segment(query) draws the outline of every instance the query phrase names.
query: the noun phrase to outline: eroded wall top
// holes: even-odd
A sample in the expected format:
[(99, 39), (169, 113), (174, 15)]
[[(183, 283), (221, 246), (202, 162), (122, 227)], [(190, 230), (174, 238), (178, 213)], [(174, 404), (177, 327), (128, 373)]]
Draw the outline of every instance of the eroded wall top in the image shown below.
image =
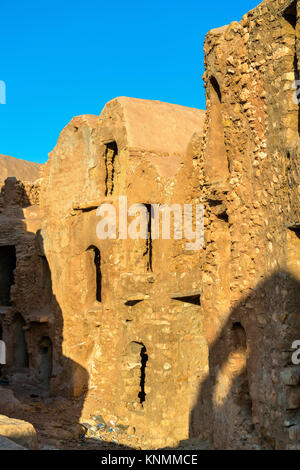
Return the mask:
[(44, 173), (44, 180), (41, 200), (46, 219), (60, 217), (80, 208), (85, 210), (98, 205), (108, 196), (120, 194), (126, 195), (130, 186), (129, 180), (134, 176), (136, 181), (143, 180), (141, 200), (146, 188), (153, 186), (159, 177), (172, 179), (179, 170), (180, 162), (185, 154), (189, 142), (194, 132), (202, 132), (205, 116), (205, 111), (160, 102), (121, 97), (113, 100), (108, 103), (99, 117), (90, 115), (75, 117), (63, 130), (54, 149), (50, 154)]
[(6, 178), (11, 177), (15, 177), (23, 181), (27, 181), (32, 182), (39, 178), (41, 169), (43, 165), (36, 163), (19, 159), (12, 157), (4, 155), (0, 155), (0, 188), (4, 182)]
[(101, 129), (101, 136), (103, 141), (108, 140), (116, 140), (120, 148), (125, 147), (151, 152), (163, 155), (184, 155), (191, 136), (196, 131), (203, 128), (205, 111), (200, 110), (158, 101), (154, 101), (124, 97), (120, 97), (108, 102), (99, 118)]

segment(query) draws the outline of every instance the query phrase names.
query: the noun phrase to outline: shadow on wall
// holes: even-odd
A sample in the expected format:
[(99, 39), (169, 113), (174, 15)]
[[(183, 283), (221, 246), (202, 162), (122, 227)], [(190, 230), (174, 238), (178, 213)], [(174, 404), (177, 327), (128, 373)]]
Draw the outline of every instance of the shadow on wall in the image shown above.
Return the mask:
[(47, 332), (41, 330), (37, 340), (39, 355), (39, 375), (41, 380), (41, 384), (47, 387), (49, 384), (50, 395), (55, 396), (62, 396), (71, 399), (75, 398), (83, 405), (88, 388), (89, 380), (89, 375), (86, 369), (79, 364), (68, 357), (64, 356), (62, 349), (63, 337), (63, 331), (64, 325), (62, 312), (55, 296), (53, 294), (51, 302), (51, 309), (55, 316), (55, 321), (53, 329), (48, 336)]
[[(65, 398), (76, 399), (75, 405), (72, 409), (73, 423), (78, 423), (81, 416), (81, 412), (89, 384), (89, 375), (86, 369), (63, 354), (63, 333), (64, 325), (62, 312), (52, 289), (51, 271), (43, 249), (43, 241), (40, 230), (36, 234), (27, 231), (24, 219), (24, 208), (30, 206), (29, 199), (20, 203), (20, 196), (13, 197), (13, 186), (18, 180), (11, 178), (7, 185), (5, 198), (14, 205), (7, 209), (5, 199), (1, 207), (1, 212), (8, 210), (8, 214), (12, 214), (14, 226), (18, 235), (8, 239), (6, 245), (16, 253), (14, 269), (9, 265), (7, 269), (12, 275), (12, 281), (8, 289), (6, 284), (0, 287), (3, 291), (5, 305), (9, 306), (9, 313), (0, 317), (1, 337), (7, 345), (7, 365), (2, 368), (2, 378), (8, 376), (10, 383), (5, 388), (12, 388), (20, 400), (23, 395), (37, 395), (41, 398), (60, 396)], [(23, 409), (0, 400), (0, 412), (14, 418), (24, 417)], [(1, 235), (1, 229), (7, 234), (4, 224), (0, 229), (0, 251), (5, 249)], [(47, 420), (46, 412), (43, 416), (43, 422)], [(31, 238), (32, 242), (28, 250), (28, 242)], [(30, 413), (25, 418), (30, 421)], [(6, 297), (9, 292), (9, 302)], [(31, 303), (32, 309), (27, 308)], [(7, 259), (9, 254), (6, 249)], [(0, 274), (0, 284), (2, 279)]]
[[(285, 271), (277, 272), (267, 280), (260, 283), (247, 298), (241, 299), (236, 307), (230, 312), (226, 323), (209, 348), (210, 375), (200, 386), (197, 400), (190, 414), (190, 438), (201, 437), (211, 440), (217, 448), (227, 448), (253, 447), (254, 443), (267, 443), (270, 448), (286, 447), (283, 423), (286, 419), (291, 422), (299, 420), (299, 382), (292, 383), (281, 378), (289, 368), (293, 368), (291, 347), (294, 341), (300, 340), (300, 297), (299, 268), (296, 262), (300, 237), (290, 230), (289, 252), (289, 270), (295, 272), (295, 276)], [(36, 287), (40, 298), (33, 300), (36, 295), (35, 287), (30, 285), (30, 279), (26, 281), (26, 298), (22, 306), (22, 298), (11, 296), (11, 323), (1, 322), (0, 330), (4, 340), (13, 335), (12, 348), (7, 350), (12, 359), (9, 368), (20, 370), (34, 370), (41, 389), (50, 391), (50, 395), (76, 399), (76, 405), (72, 409), (72, 420), (74, 424), (79, 422), (89, 383), (89, 375), (86, 369), (63, 354), (63, 337), (64, 325), (62, 311), (52, 289), (51, 270), (45, 257), (41, 233), (37, 232), (35, 239), (37, 250), (36, 259), (40, 264), (41, 283)], [(141, 391), (139, 396), (141, 403), (145, 400), (144, 377), (148, 358), (143, 344), (134, 343), (133, 362), (142, 360)], [(100, 255), (95, 246), (90, 246), (89, 250), (97, 270), (97, 300), (101, 300)], [(26, 311), (25, 306), (31, 302), (43, 312), (40, 321)], [(19, 210), (19, 223), (23, 228), (23, 238), (29, 238), (34, 234), (26, 232), (23, 210)], [(21, 412), (3, 407), (0, 412), (16, 418), (21, 417)], [(18, 263), (23, 262), (18, 257), (19, 250), (16, 243), (16, 267), (14, 274), (18, 271)], [(17, 273), (14, 292), (18, 292), (20, 279)], [(49, 417), (45, 412), (43, 419), (44, 423)], [(25, 270), (20, 277), (24, 279), (27, 275)], [(8, 304), (5, 286), (4, 299)], [(14, 245), (9, 241), (5, 240), (5, 245)], [(0, 246), (3, 243), (0, 230)], [(205, 321), (210, 322), (210, 318), (206, 316)], [(30, 414), (25, 418), (30, 420)]]
[(209, 360), (210, 374), (200, 386), (196, 402), (190, 414), (190, 438), (202, 436), (211, 441), (216, 448), (223, 449), (255, 448), (255, 444), (267, 446), (267, 448), (287, 448), (287, 431), (283, 426), (284, 421), (299, 423), (299, 395), (300, 383), (284, 383), (282, 377), (284, 373), (298, 366), (292, 365), (292, 343), (300, 338), (300, 283), (291, 275), (283, 271), (275, 274), (256, 288), (253, 293), (243, 300), (232, 310), (226, 323), (218, 337), (209, 348)]

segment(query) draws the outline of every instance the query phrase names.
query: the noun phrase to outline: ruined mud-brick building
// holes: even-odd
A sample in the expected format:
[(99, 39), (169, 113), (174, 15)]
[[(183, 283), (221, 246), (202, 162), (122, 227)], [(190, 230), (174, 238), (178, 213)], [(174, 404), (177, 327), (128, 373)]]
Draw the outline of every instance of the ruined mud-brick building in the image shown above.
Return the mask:
[[(143, 203), (147, 209), (150, 204), (168, 204), (174, 200), (177, 188), (175, 183), (182, 173), (184, 155), (191, 135), (203, 126), (205, 112), (170, 104), (125, 98), (119, 98), (107, 104), (100, 117), (86, 116), (75, 118), (63, 131), (45, 169), (41, 206), (44, 214), (41, 233), (52, 276), (52, 287), (57, 303), (57, 318), (62, 315), (64, 324), (62, 350), (64, 356), (72, 360), (72, 367), (67, 370), (62, 363), (61, 373), (51, 380), (53, 390), (75, 396), (86, 394), (83, 415), (87, 418), (98, 410), (107, 422), (111, 419), (136, 428), (137, 438), (149, 445), (160, 446), (165, 438), (173, 443), (188, 435), (191, 384), (188, 375), (196, 376), (203, 355), (198, 354), (199, 343), (205, 349), (199, 312), (200, 306), (197, 267), (195, 260), (180, 268), (184, 260), (172, 250), (173, 241), (153, 240), (150, 230), (148, 240), (117, 239), (99, 240), (96, 230), (100, 219), (96, 211), (100, 204), (110, 201), (120, 214), (119, 197), (126, 196), (128, 208), (134, 203)], [(184, 413), (177, 413), (179, 404)], [(181, 199), (185, 195), (181, 187)]]
[(199, 387), (199, 396), (191, 415), (191, 433), (210, 436), (217, 447), (235, 448), (240, 446), (264, 442), (275, 448), (295, 448), (299, 445), (300, 369), (292, 363), (291, 345), (300, 335), (299, 290), (300, 273), (299, 192), (299, 106), (292, 96), (295, 92), (294, 83), (299, 77), (300, 1), (265, 1), (240, 21), (210, 32), (205, 41), (205, 79), (207, 94), (207, 110), (203, 142), (199, 149), (199, 186), (207, 211), (206, 242), (205, 250), (202, 254), (201, 307), (205, 337), (209, 348), (209, 376)]
[[(300, 108), (295, 99), (295, 81), (299, 79), (300, 1), (266, 1), (244, 16), (241, 21), (209, 32), (205, 42), (207, 112), (164, 103), (120, 97), (108, 103), (99, 117), (90, 115), (74, 118), (62, 132), (39, 181), (31, 184), (8, 180), (1, 194), (3, 209), (0, 236), (2, 246), (16, 246), (5, 250), (7, 260), (16, 249), (9, 271), (12, 286), (7, 287), (7, 276), (0, 279), (9, 311), (1, 322), (10, 353), (6, 371), (12, 381), (26, 377), (52, 393), (82, 400), (81, 419), (86, 422), (95, 414), (135, 431), (131, 443), (146, 448), (174, 445), (193, 436), (208, 440), (218, 449), (256, 448), (297, 449), (300, 444), (300, 367), (292, 362), (292, 344), (300, 338), (300, 224), (298, 155), (299, 151)], [(153, 237), (149, 214), (148, 238), (135, 240), (122, 238), (99, 240), (96, 230), (99, 219), (97, 208), (104, 203), (112, 203), (118, 210), (121, 196), (126, 196), (128, 204), (143, 203), (148, 212), (151, 204), (203, 203), (205, 208), (205, 245), (200, 251), (187, 251), (183, 240), (162, 240)], [(126, 436), (119, 434), (118, 443), (126, 442)]]
[(46, 370), (51, 366), (45, 355), (51, 355), (51, 348), (45, 345), (50, 342), (47, 322), (51, 323), (51, 276), (47, 261), (39, 244), (40, 215), (39, 206), (39, 181), (33, 182), (29, 181), (38, 178), (41, 165), (34, 164), (5, 156), (1, 161), (1, 166), (5, 164), (4, 175), (16, 175), (27, 180), (23, 182), (15, 177), (9, 176), (2, 187), (0, 197), (0, 339), (6, 342), (6, 369), (13, 375), (15, 383), (36, 383), (47, 389), (48, 385), (50, 372)]

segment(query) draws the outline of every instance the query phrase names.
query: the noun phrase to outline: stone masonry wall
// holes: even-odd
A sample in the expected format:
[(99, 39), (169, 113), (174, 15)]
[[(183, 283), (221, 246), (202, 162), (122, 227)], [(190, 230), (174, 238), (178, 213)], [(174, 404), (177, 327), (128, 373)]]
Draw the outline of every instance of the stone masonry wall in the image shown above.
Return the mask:
[[(206, 248), (203, 278), (203, 298), (202, 307), (205, 314), (204, 330), (208, 341), (210, 370), (209, 376), (200, 388), (198, 401), (193, 411), (193, 432), (209, 436), (219, 448), (245, 448), (263, 444), (275, 448), (296, 448), (299, 425), (299, 390), (296, 378), (293, 385), (285, 378), (290, 373), (299, 378), (299, 369), (291, 363), (291, 345), (298, 337), (300, 328), (299, 311), (292, 299), (298, 296), (298, 273), (290, 269), (289, 256), (300, 257), (298, 239), (294, 235), (294, 242), (289, 241), (299, 221), (297, 156), (299, 136), (299, 107), (292, 102), (294, 80), (298, 77), (297, 47), (298, 27), (297, 2), (266, 1), (243, 17), (242, 21), (208, 33), (205, 44), (205, 78), (207, 93), (207, 114), (203, 144), (199, 146), (199, 156), (202, 166), (201, 187), (206, 204)], [(213, 147), (214, 137), (224, 141)]]

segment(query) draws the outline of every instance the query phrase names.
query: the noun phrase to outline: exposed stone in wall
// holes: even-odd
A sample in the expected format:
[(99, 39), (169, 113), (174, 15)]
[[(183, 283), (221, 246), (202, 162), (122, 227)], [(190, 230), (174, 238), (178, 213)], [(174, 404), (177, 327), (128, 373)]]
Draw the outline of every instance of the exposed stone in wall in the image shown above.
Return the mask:
[[(7, 352), (7, 364), (2, 367), (2, 375), (9, 377), (11, 383), (26, 381), (28, 383), (40, 383), (40, 369), (41, 355), (39, 349), (40, 338), (44, 335), (55, 337), (55, 326), (53, 322), (51, 280), (51, 275), (39, 238), (40, 221), (39, 214), (39, 201), (40, 181), (38, 180), (34, 183), (24, 183), (14, 178), (8, 178), (2, 188), (0, 199), (0, 249), (2, 254), (1, 259), (1, 272), (4, 276), (1, 283), (0, 318), (2, 337), (6, 344)], [(5, 285), (5, 296), (3, 290)]]
[[(173, 253), (174, 241), (152, 240), (150, 232), (148, 240), (98, 240), (96, 232), (97, 222), (96, 209), (102, 202), (113, 202), (118, 209), (119, 196), (127, 196), (128, 207), (135, 203), (162, 204), (185, 198), (184, 189), (180, 181), (186, 177), (183, 161), (190, 138), (195, 131), (201, 133), (205, 112), (164, 103), (124, 98), (119, 98), (107, 104), (100, 117), (76, 117), (63, 131), (47, 165), (41, 196), (41, 206), (44, 214), (41, 234), (52, 277), (53, 293), (64, 318), (62, 352), (74, 365), (70, 382), (63, 381), (66, 391), (61, 387), (59, 378), (55, 379), (57, 390), (70, 396), (86, 395), (82, 414), (85, 421), (98, 412), (108, 421), (117, 417), (120, 423), (136, 428), (136, 443), (141, 442), (143, 446), (157, 447), (166, 443), (173, 443), (189, 436), (189, 409), (197, 388), (197, 380), (191, 370), (201, 374), (202, 363), (206, 363), (205, 355), (198, 355), (199, 347), (205, 349), (197, 292), (200, 286), (195, 273), (199, 252), (191, 265), (185, 269), (178, 253)], [(174, 399), (187, 411), (179, 415), (173, 406)], [(80, 367), (87, 372), (86, 383), (82, 378)], [(60, 185), (62, 171), (66, 174), (64, 185)], [(182, 266), (180, 273), (175, 270), (178, 263)], [(62, 368), (61, 377), (65, 377), (66, 370)], [(62, 204), (54, 204), (54, 200), (62, 200)], [(188, 193), (185, 202), (191, 202)]]
[[(146, 448), (177, 445), (179, 441), (198, 436), (210, 441), (215, 448), (236, 449), (299, 449), (299, 366), (292, 363), (292, 343), (300, 338), (299, 301), (300, 264), (299, 151), (299, 107), (293, 100), (293, 82), (299, 79), (299, 1), (266, 0), (240, 21), (208, 32), (205, 43), (205, 80), (207, 99), (207, 112), (164, 103), (122, 97), (108, 102), (99, 117), (90, 115), (75, 117), (63, 130), (39, 180), (28, 184), (9, 177), (0, 195), (0, 246), (5, 261), (0, 268), (0, 297), (6, 305), (0, 306), (1, 334), (7, 343), (9, 360), (5, 371), (13, 381), (26, 379), (39, 385), (46, 392), (79, 400), (81, 420), (88, 422), (96, 416), (134, 431), (132, 445)], [(171, 240), (156, 239), (152, 231), (150, 205), (204, 204), (205, 245), (200, 251), (187, 251), (184, 240), (175, 240), (173, 227)], [(147, 214), (147, 239), (116, 238), (100, 240), (97, 235), (97, 208), (103, 203), (114, 204), (120, 217), (119, 197), (127, 196), (127, 205), (142, 203)]]
[[(218, 448), (253, 448), (256, 444), (279, 448), (295, 448), (296, 442), (295, 435), (289, 432), (288, 423), (299, 424), (295, 411), (297, 390), (282, 383), (280, 374), (291, 367), (291, 344), (300, 334), (300, 322), (296, 307), (292, 300), (298, 296), (297, 277), (288, 260), (292, 258), (296, 267), (299, 254), (297, 239), (288, 228), (298, 223), (298, 171), (296, 161), (299, 133), (299, 108), (292, 102), (293, 83), (298, 77), (297, 52), (298, 2), (266, 1), (243, 17), (242, 21), (208, 33), (205, 45), (205, 78), (207, 93), (207, 112), (203, 143), (198, 150), (202, 164), (201, 180), (207, 208), (206, 245), (203, 274), (203, 297), (204, 329), (209, 347), (210, 373), (205, 383), (200, 386), (198, 402), (193, 412), (193, 433), (210, 437)], [(230, 345), (232, 330), (237, 323), (242, 326), (246, 340), (246, 353), (238, 360)], [(224, 134), (219, 130), (219, 147), (224, 137), (225, 152), (217, 146), (215, 154), (211, 150), (211, 136), (220, 128), (220, 115)], [(247, 400), (236, 400), (241, 379), (247, 384)], [(214, 165), (219, 168), (218, 176), (211, 170)]]

